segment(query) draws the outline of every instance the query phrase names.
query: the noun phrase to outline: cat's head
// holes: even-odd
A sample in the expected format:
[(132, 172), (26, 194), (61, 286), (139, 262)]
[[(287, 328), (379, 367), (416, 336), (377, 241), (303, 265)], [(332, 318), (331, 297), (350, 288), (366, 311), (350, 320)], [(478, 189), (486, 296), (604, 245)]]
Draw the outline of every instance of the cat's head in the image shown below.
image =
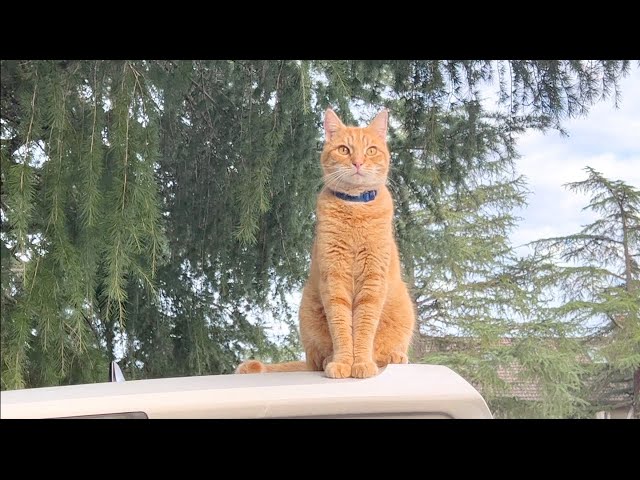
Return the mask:
[(387, 110), (380, 111), (367, 127), (345, 126), (333, 110), (327, 108), (324, 119), (325, 141), (321, 156), (324, 184), (330, 189), (347, 193), (358, 193), (377, 188), (386, 183), (389, 170), (390, 156), (386, 142), (388, 118)]

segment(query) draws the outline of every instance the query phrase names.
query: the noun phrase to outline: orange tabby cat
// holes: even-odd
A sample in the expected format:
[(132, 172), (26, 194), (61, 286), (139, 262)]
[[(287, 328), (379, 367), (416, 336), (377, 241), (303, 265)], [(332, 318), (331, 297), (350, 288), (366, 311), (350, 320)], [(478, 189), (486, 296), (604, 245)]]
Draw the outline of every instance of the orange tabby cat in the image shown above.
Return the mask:
[(327, 109), (324, 120), (325, 142), (321, 157), (324, 185), (317, 201), (317, 222), (309, 277), (303, 291), (299, 314), (301, 340), (306, 354), (306, 361), (267, 364), (254, 360), (245, 361), (236, 369), (236, 373), (255, 373), (312, 370), (324, 370), (326, 376), (333, 378), (357, 377), (364, 378), (376, 375), (379, 367), (392, 363), (408, 363), (407, 354), (415, 323), (413, 304), (402, 277), (398, 251), (392, 229), (393, 201), (386, 184), (391, 156), (386, 144), (388, 113), (383, 111), (365, 128), (345, 126), (332, 110)]

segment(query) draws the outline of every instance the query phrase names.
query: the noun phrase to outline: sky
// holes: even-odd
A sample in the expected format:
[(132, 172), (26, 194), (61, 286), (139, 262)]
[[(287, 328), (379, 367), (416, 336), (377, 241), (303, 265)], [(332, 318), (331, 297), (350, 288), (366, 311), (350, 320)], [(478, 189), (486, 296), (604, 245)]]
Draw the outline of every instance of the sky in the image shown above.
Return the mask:
[(633, 61), (629, 75), (620, 83), (621, 95), (617, 110), (613, 98), (600, 102), (591, 108), (586, 117), (573, 119), (563, 122), (568, 137), (556, 132), (529, 132), (519, 139), (517, 149), (521, 157), (516, 164), (517, 171), (526, 176), (529, 190), (528, 205), (515, 213), (522, 218), (519, 226), (510, 237), (515, 247), (536, 239), (577, 233), (583, 226), (593, 221), (594, 217), (590, 211), (581, 211), (588, 203), (589, 196), (569, 191), (563, 184), (586, 179), (585, 167), (590, 166), (612, 180), (620, 180), (640, 189), (640, 68)]

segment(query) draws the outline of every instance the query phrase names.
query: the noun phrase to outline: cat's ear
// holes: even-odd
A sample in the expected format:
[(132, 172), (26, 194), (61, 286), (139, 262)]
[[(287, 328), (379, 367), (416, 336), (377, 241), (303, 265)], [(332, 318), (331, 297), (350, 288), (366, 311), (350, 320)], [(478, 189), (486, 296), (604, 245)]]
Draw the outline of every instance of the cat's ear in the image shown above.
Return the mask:
[(381, 138), (386, 140), (388, 129), (388, 109), (383, 109), (371, 122), (369, 125), (369, 128), (373, 129)]
[(324, 122), (325, 136), (326, 141), (330, 141), (332, 136), (337, 130), (341, 128), (345, 128), (345, 126), (336, 114), (330, 107), (325, 112)]

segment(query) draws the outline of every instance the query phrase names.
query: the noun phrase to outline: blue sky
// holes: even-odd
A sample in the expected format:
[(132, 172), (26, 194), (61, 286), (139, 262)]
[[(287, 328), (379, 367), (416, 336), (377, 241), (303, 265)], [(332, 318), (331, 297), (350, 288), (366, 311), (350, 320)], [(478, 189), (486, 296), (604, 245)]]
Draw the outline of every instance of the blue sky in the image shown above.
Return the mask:
[(541, 238), (575, 233), (595, 218), (590, 212), (581, 210), (588, 202), (588, 196), (572, 192), (562, 185), (566, 183), (586, 179), (585, 167), (590, 166), (612, 180), (621, 180), (640, 189), (640, 69), (634, 61), (629, 75), (621, 82), (621, 97), (617, 110), (612, 98), (600, 102), (590, 109), (586, 117), (571, 119), (563, 124), (569, 136), (563, 136), (556, 132), (529, 132), (519, 139), (517, 149), (521, 156), (516, 165), (518, 172), (526, 176), (530, 193), (527, 206), (516, 214), (523, 219), (511, 238), (514, 246)]

